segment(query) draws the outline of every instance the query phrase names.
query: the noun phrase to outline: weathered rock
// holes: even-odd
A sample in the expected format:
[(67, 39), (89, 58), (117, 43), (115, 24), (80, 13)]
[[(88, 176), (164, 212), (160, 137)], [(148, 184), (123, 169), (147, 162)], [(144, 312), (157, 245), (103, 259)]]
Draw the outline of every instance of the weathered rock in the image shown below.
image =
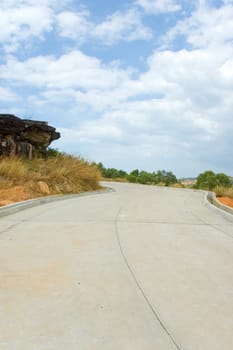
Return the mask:
[(14, 155), (24, 156), (31, 159), (34, 154), (42, 153), (51, 143), (51, 142), (60, 138), (60, 133), (58, 133), (54, 127), (48, 125), (48, 123), (43, 121), (36, 121), (24, 119), (21, 119), (13, 115), (7, 114), (0, 114), (0, 156), (16, 156)]
[(48, 185), (47, 183), (43, 181), (39, 181), (38, 183), (40, 192), (44, 194), (50, 194), (50, 190)]

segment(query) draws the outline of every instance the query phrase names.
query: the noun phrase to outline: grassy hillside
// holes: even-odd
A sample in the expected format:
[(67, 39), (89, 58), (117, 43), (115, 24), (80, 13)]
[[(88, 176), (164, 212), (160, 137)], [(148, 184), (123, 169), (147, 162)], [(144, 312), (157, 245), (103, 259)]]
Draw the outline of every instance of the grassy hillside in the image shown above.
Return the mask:
[(97, 167), (86, 161), (81, 158), (63, 154), (56, 154), (58, 155), (44, 159), (40, 158), (31, 160), (3, 158), (0, 161), (0, 205), (2, 205), (17, 201), (48, 195), (78, 193), (91, 190), (95, 190), (100, 188), (98, 182), (100, 178), (100, 173)]

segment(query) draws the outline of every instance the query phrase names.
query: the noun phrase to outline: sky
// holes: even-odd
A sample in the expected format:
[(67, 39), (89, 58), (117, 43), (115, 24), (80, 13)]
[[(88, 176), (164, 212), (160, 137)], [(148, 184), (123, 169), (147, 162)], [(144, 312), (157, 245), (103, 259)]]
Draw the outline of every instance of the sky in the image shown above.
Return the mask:
[(61, 151), (81, 156), (90, 161), (101, 162), (106, 166), (129, 171), (136, 169), (151, 171), (162, 169), (173, 172), (178, 177), (194, 177), (207, 169), (233, 176), (233, 0), (82, 0), (0, 0), (0, 113), (10, 113), (26, 119), (44, 120), (61, 132), (61, 139), (50, 145)]

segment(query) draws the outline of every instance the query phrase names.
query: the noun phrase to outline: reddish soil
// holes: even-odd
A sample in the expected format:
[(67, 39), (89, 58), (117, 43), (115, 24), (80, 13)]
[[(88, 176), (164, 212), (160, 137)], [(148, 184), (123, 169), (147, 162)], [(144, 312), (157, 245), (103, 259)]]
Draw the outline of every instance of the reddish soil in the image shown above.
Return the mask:
[(1, 189), (0, 192), (0, 206), (2, 206), (29, 199), (33, 198), (32, 197), (28, 191), (27, 190), (27, 189), (22, 186), (15, 186), (15, 187), (8, 189)]
[(233, 199), (226, 197), (219, 197), (217, 198), (219, 202), (225, 205), (233, 208)]

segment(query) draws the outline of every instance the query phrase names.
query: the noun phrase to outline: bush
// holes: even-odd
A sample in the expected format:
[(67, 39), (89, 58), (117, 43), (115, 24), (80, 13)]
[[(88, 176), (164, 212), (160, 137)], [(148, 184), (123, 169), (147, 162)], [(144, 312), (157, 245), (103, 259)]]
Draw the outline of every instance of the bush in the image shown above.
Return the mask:
[(198, 178), (197, 176), (197, 181), (195, 187), (199, 189), (209, 190), (213, 190), (215, 187), (220, 186), (225, 187), (229, 187), (231, 186), (231, 182), (229, 177), (225, 174), (222, 173), (216, 174), (212, 171), (208, 170), (203, 173), (199, 174)]
[(105, 168), (103, 164), (101, 163), (96, 164), (96, 165), (101, 172), (103, 178), (108, 179), (123, 179), (132, 183), (136, 183), (154, 185), (163, 183), (165, 186), (169, 186), (177, 183), (178, 182), (176, 176), (170, 171), (168, 171), (168, 172), (164, 170), (156, 172), (152, 172), (143, 171), (145, 170), (140, 171), (137, 169), (135, 169), (129, 173), (128, 175), (126, 171), (122, 170), (123, 169), (118, 170), (114, 168)]
[(44, 158), (55, 157), (65, 154), (56, 149), (52, 148), (48, 148), (44, 153), (44, 155), (43, 153)]

